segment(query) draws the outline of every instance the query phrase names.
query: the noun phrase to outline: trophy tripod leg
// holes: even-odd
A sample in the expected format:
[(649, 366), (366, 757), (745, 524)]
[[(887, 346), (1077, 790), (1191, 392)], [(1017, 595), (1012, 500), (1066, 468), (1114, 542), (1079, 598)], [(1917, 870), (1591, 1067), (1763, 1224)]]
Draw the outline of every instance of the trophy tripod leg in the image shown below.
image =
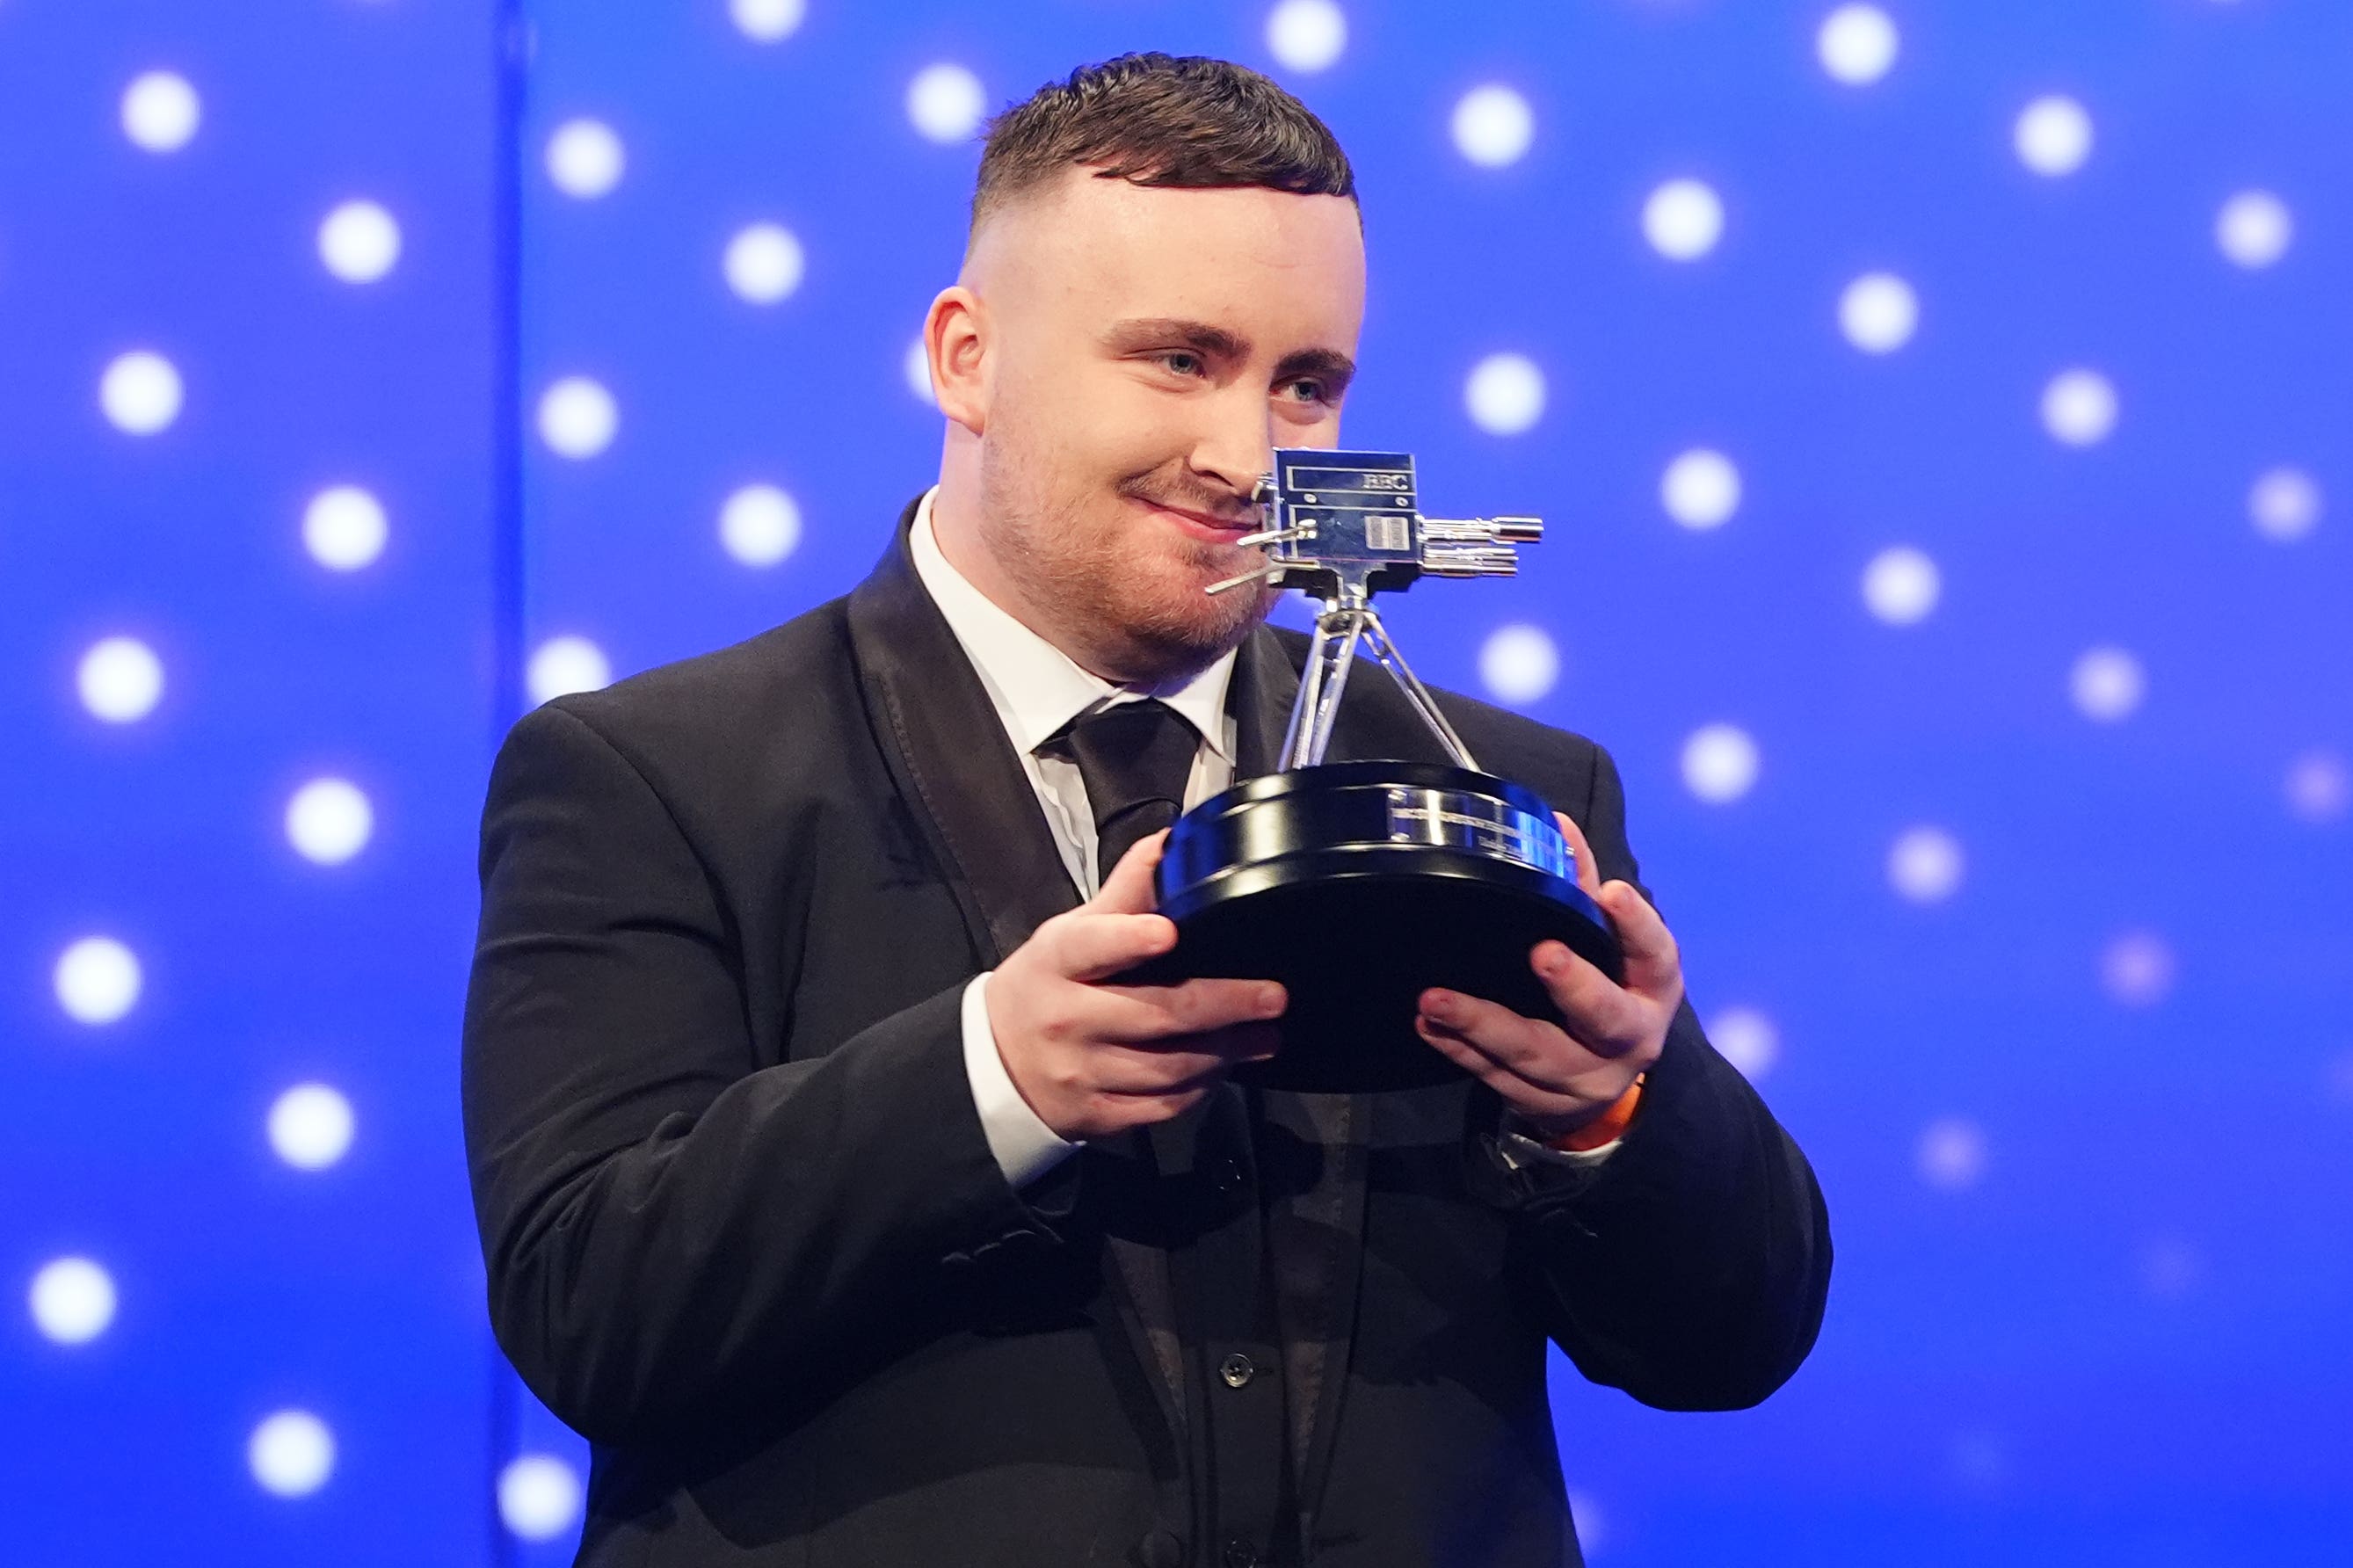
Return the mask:
[(1368, 610), (1334, 605), (1319, 614), (1300, 689), (1293, 710), (1279, 765), (1284, 771), (1320, 764), (1326, 751), (1358, 640), (1364, 634)]
[(1376, 612), (1367, 607), (1361, 611), (1360, 634), (1371, 656), (1389, 672), (1406, 696), (1459, 766), (1476, 770), (1478, 764), (1425, 687), (1413, 673), (1388, 635)]

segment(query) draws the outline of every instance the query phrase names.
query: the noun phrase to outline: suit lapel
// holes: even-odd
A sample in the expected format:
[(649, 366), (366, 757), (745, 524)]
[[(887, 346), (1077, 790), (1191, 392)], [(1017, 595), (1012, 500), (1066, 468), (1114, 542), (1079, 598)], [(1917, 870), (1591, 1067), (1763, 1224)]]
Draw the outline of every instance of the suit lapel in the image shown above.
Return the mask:
[(1229, 689), (1229, 707), (1236, 721), (1236, 782), (1275, 771), (1300, 677), (1275, 631), (1261, 623), (1240, 646)]
[(1074, 906), (1078, 899), (1026, 773), (978, 676), (915, 571), (907, 541), (915, 504), (901, 516), (890, 550), (849, 600), (849, 629), (871, 722), (902, 797), (911, 805), (956, 897), (984, 965), (993, 966), (1019, 946), (1041, 921)]

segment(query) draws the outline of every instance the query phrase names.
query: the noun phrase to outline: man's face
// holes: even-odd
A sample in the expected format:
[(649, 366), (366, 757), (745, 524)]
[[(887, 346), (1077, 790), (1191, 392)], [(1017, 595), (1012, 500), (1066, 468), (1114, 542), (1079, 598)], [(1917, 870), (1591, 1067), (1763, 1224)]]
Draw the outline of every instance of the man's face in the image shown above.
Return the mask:
[(983, 304), (978, 531), (1002, 583), (1023, 603), (1016, 613), (1113, 679), (1156, 679), (1190, 672), (1235, 645), (1271, 604), (1273, 593), (1247, 587), (1211, 598), (1208, 585), (1261, 564), (1261, 552), (1233, 543), (1259, 522), (1249, 496), (1276, 447), (1334, 447), (1362, 318), (1366, 268), (1358, 216), (1349, 199), (1253, 189), (1149, 189), (1073, 168), (1059, 189), (1026, 197), (990, 217), (976, 242), (965, 277)]

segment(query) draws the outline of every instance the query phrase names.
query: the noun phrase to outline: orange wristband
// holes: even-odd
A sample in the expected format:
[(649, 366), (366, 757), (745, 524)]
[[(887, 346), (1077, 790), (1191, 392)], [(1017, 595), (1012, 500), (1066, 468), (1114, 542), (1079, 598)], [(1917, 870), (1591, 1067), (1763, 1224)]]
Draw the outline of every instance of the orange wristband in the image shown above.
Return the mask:
[(1638, 1075), (1625, 1092), (1594, 1121), (1547, 1142), (1546, 1147), (1559, 1152), (1587, 1152), (1606, 1145), (1622, 1135), (1634, 1117), (1647, 1072)]

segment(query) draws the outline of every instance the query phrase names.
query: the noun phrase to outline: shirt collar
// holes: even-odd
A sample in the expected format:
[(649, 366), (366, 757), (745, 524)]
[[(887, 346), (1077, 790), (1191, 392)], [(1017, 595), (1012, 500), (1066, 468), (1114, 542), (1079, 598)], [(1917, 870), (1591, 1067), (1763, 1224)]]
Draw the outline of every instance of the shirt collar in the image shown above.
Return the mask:
[(1225, 720), (1226, 699), (1236, 655), (1230, 649), (1189, 679), (1173, 687), (1112, 683), (1092, 674), (981, 592), (948, 562), (939, 547), (930, 521), (936, 485), (920, 500), (909, 542), (916, 572), (984, 683), (1011, 739), (1023, 752), (1032, 752), (1084, 710), (1103, 703), (1156, 698), (1182, 715), (1221, 759), (1233, 762)]

